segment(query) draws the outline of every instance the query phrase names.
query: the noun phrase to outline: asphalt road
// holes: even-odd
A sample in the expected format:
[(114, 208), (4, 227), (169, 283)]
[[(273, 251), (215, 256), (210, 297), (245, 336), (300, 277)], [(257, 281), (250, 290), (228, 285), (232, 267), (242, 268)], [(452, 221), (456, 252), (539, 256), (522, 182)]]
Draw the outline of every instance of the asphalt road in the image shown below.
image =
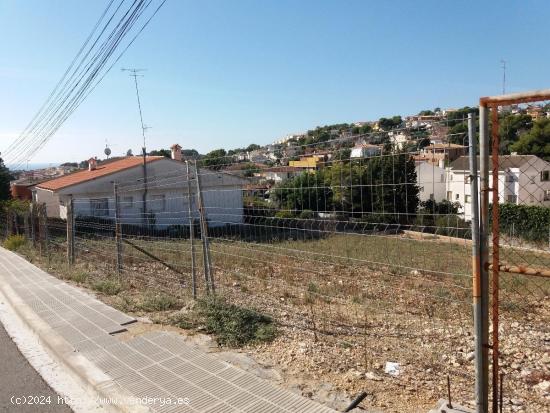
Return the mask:
[(57, 395), (34, 369), (20, 352), (6, 332), (2, 324), (0, 322), (0, 412), (21, 413), (41, 413), (45, 412), (66, 413), (71, 413), (72, 411), (67, 405), (59, 403)]

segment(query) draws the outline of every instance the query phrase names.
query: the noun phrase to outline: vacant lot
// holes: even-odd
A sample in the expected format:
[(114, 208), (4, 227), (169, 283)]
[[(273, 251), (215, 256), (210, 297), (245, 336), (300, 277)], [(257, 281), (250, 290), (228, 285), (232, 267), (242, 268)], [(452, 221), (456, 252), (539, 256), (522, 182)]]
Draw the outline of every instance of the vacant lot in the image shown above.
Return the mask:
[[(466, 240), (431, 236), (367, 234), (336, 234), (312, 240), (301, 238), (298, 232), (266, 243), (246, 241), (230, 235), (212, 238), (210, 243), (217, 293), (238, 306), (256, 309), (273, 317), (280, 332), (274, 341), (246, 347), (261, 361), (283, 371), (286, 385), (297, 386), (312, 397), (341, 392), (352, 395), (366, 390), (370, 394), (363, 404), (389, 411), (416, 412), (427, 409), (446, 394), (447, 374), (451, 377), (453, 398), (465, 402), (473, 400), (473, 345), (471, 299), (471, 244)], [(119, 278), (115, 272), (115, 242), (109, 235), (101, 237), (78, 234), (77, 238), (76, 263), (71, 269), (65, 263), (63, 239), (51, 243), (49, 260), (26, 250), (29, 258), (61, 276), (90, 286), (103, 293), (105, 299), (126, 311), (149, 314), (160, 322), (170, 322), (171, 314), (177, 311), (180, 322), (191, 302), (191, 246), (188, 240), (148, 238), (131, 238), (132, 242), (164, 262), (168, 267), (126, 244), (123, 248), (123, 272)], [(506, 374), (504, 399), (522, 403), (525, 411), (540, 411), (547, 402), (536, 386), (548, 373), (549, 307), (549, 280), (501, 273), (501, 317), (502, 363)], [(550, 267), (550, 255), (539, 251), (501, 248), (501, 261), (516, 264), (535, 263), (540, 267)], [(201, 240), (195, 240), (196, 273), (198, 296), (205, 296)], [(392, 376), (383, 372), (386, 362), (400, 363), (400, 375)], [(149, 305), (151, 291), (163, 291), (162, 305)]]

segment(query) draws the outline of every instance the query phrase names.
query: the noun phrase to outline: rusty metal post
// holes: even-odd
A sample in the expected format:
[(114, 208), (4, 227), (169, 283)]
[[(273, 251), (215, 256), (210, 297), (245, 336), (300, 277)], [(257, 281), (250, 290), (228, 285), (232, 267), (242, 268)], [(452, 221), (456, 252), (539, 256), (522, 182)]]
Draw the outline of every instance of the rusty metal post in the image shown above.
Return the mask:
[(480, 153), (479, 161), (480, 181), (480, 194), (479, 239), (480, 278), (481, 336), (482, 351), (480, 365), (481, 369), (480, 376), (481, 381), (480, 386), (481, 391), (479, 403), (477, 406), (477, 413), (488, 413), (488, 396), (489, 380), (488, 376), (489, 366), (488, 362), (489, 358), (489, 289), (488, 260), (489, 254), (488, 242), (489, 228), (489, 154), (488, 107), (482, 104), (479, 109), (480, 111), (479, 125), (480, 141), (479, 145)]
[(480, 249), (479, 226), (478, 176), (477, 149), (475, 119), (475, 114), (468, 114), (469, 159), (470, 167), (471, 218), (472, 242), (472, 260), (473, 282), (473, 303), (474, 323), (475, 345), (475, 365), (476, 373), (475, 388), (477, 413), (486, 413), (483, 409), (483, 402), (486, 398), (486, 393), (483, 386), (483, 366), (486, 364), (483, 358), (483, 332), (481, 292), (481, 272)]
[(113, 184), (114, 192), (115, 214), (115, 232), (116, 254), (116, 268), (117, 274), (120, 278), (122, 271), (123, 264), (122, 249), (122, 234), (120, 218), (120, 207), (119, 196), (118, 185), (116, 182)]
[(498, 115), (498, 106), (491, 106), (491, 125), (492, 147), (492, 246), (492, 263), (493, 267), (492, 272), (492, 341), (492, 401), (493, 413), (498, 413), (499, 375), (499, 273), (499, 181), (499, 135), (498, 130), (499, 126)]

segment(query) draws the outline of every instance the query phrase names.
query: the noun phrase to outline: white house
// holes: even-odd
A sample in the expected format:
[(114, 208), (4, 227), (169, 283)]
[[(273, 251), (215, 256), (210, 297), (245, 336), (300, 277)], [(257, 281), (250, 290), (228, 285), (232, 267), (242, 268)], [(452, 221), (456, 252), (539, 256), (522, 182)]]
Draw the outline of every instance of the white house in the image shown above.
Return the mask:
[(391, 131), (388, 133), (390, 141), (392, 144), (394, 149), (397, 150), (402, 150), (405, 146), (409, 139), (409, 136), (401, 132), (393, 132)]
[(376, 156), (381, 154), (381, 147), (376, 145), (366, 144), (356, 145), (356, 146), (352, 148), (350, 156), (352, 158), (364, 158), (372, 156)]
[[(550, 207), (550, 164), (534, 155), (508, 155), (499, 157), (499, 203), (509, 203)], [(466, 220), (471, 220), (471, 196), (469, 177), (469, 161), (467, 156), (462, 156), (452, 162), (448, 170), (446, 198), (450, 201), (460, 203), (461, 207), (459, 212), (463, 213)], [(490, 175), (490, 183), (493, 180)]]
[[(83, 170), (41, 183), (33, 189), (33, 201), (46, 204), (48, 216), (66, 219), (68, 202), (72, 197), (75, 216), (88, 216), (108, 218), (115, 218), (114, 182), (118, 184), (119, 192), (120, 219), (122, 223), (139, 225), (148, 222), (154, 222), (157, 227), (166, 227), (170, 225), (185, 225), (189, 222), (188, 207), (190, 202), (193, 217), (198, 219), (197, 183), (195, 177), (195, 168), (190, 165), (190, 177), (186, 172), (186, 165), (178, 154), (173, 152), (174, 159), (156, 156), (147, 156), (145, 165), (142, 156), (126, 157), (98, 163), (95, 159), (90, 159), (88, 170)], [(200, 168), (199, 173), (206, 217), (210, 226), (222, 226), (229, 223), (241, 223), (243, 219), (243, 189), (249, 180), (227, 173)], [(147, 184), (144, 184), (144, 166), (147, 174)], [(189, 178), (191, 195), (187, 197), (188, 185)]]
[(271, 180), (277, 183), (281, 182), (285, 180), (299, 175), (303, 172), (302, 168), (293, 167), (289, 166), (282, 166), (278, 167), (273, 167), (261, 170), (258, 175), (267, 180)]
[(425, 162), (421, 162), (416, 165), (417, 182), (419, 189), (419, 199), (423, 202), (431, 199), (440, 202), (446, 199), (446, 177), (447, 173), (444, 168)]

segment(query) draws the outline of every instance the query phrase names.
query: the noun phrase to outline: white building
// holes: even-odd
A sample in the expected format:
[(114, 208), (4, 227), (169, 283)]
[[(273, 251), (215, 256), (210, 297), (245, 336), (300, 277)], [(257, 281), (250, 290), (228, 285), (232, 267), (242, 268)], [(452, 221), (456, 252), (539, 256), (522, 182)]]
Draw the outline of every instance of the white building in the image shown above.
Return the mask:
[[(142, 156), (128, 157), (99, 163), (94, 159), (90, 160), (88, 169), (40, 183), (33, 190), (33, 201), (46, 204), (48, 216), (66, 219), (68, 202), (72, 197), (75, 216), (114, 218), (115, 212), (114, 183), (118, 183), (119, 189), (120, 218), (122, 223), (139, 225), (153, 221), (157, 227), (166, 227), (170, 225), (188, 225), (188, 206), (190, 202), (193, 217), (199, 219), (197, 204), (197, 187), (194, 168), (190, 167), (191, 198), (187, 197), (187, 183), (186, 164), (181, 161), (181, 152), (174, 154), (177, 159), (154, 156), (147, 156), (145, 165), (147, 176), (146, 195), (144, 200), (144, 164)], [(243, 203), (242, 190), (249, 180), (227, 173), (200, 169), (201, 187), (207, 219), (210, 226), (222, 226), (229, 223), (243, 223)]]
[(381, 153), (381, 147), (376, 145), (366, 144), (357, 145), (352, 148), (350, 156), (352, 158), (363, 158), (380, 155)]
[(304, 170), (301, 168), (286, 166), (281, 166), (279, 167), (274, 167), (261, 170), (258, 175), (266, 180), (271, 180), (277, 183), (281, 182), (287, 179), (300, 175)]
[(444, 168), (425, 162), (421, 162), (416, 165), (417, 182), (419, 189), (419, 197), (420, 201), (424, 202), (431, 199), (437, 202), (440, 202), (446, 199), (446, 182), (447, 172)]
[[(508, 203), (550, 207), (550, 164), (534, 155), (508, 155), (499, 157), (499, 203)], [(469, 161), (467, 156), (462, 156), (451, 163), (448, 173), (446, 198), (452, 202), (459, 202), (461, 206), (459, 212), (463, 213), (466, 220), (471, 220), (471, 196), (469, 177)], [(490, 183), (492, 179), (490, 175)]]
[(395, 150), (402, 150), (405, 146), (409, 139), (409, 138), (406, 134), (399, 132), (390, 132), (388, 133), (390, 141), (392, 145)]

